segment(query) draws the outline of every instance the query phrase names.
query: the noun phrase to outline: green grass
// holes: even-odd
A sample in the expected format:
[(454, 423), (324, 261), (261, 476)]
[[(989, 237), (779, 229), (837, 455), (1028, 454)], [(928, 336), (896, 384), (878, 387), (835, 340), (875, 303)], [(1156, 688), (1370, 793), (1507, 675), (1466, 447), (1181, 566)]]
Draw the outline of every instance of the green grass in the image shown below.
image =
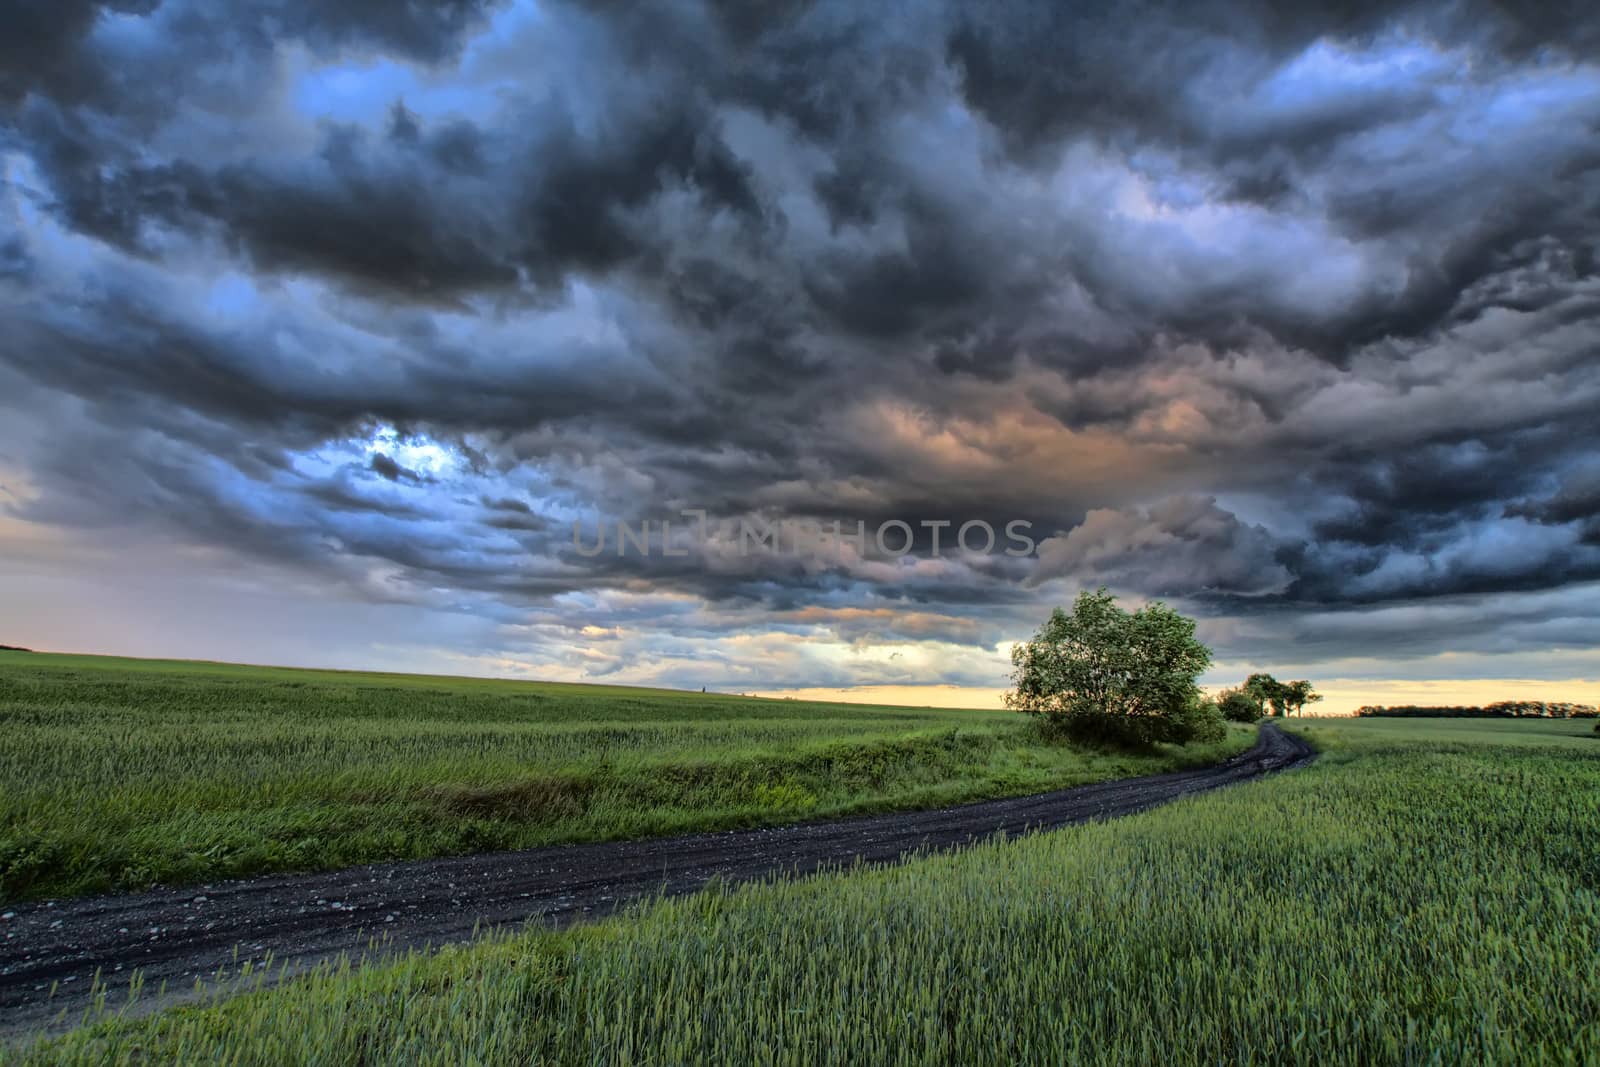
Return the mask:
[(1222, 744), (1138, 755), (1100, 754), (1040, 743), (1018, 714), (761, 700), (674, 691), (0, 652), (0, 901), (132, 889), (275, 871), (329, 869), (371, 861), (765, 824), (1030, 792), (1218, 760), (1249, 745), (1250, 732), (1237, 730)]
[(1600, 744), (1582, 723), (1340, 721), (1299, 724), (1326, 752), (1314, 766), (1139, 814), (898, 866), (670, 899), (588, 928), (526, 934), (365, 969), (325, 968), (306, 979), (136, 1021), (108, 1020), (31, 1051), (37, 1062), (223, 1062), (235, 1064), (806, 1063), (1421, 1064), (1600, 1063)]
[[(1485, 746), (1546, 748), (1569, 743), (1568, 739), (1588, 740), (1594, 737), (1596, 720), (1589, 718), (1557, 719), (1364, 717), (1359, 719), (1303, 717), (1280, 720), (1320, 748), (1337, 750), (1355, 744), (1365, 748), (1423, 743), (1435, 751), (1471, 751)], [(1581, 743), (1571, 750), (1582, 754), (1589, 749)]]

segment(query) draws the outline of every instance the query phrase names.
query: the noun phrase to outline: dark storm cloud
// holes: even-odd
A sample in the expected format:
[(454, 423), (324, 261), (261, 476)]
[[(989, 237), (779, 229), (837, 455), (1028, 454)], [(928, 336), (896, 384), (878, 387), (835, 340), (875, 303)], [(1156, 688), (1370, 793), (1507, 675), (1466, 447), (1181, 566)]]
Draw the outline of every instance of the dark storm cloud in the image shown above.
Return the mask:
[(1063, 576), (1078, 577), (1160, 596), (1183, 596), (1215, 591), (1245, 595), (1279, 593), (1290, 583), (1290, 575), (1277, 559), (1279, 545), (1265, 527), (1247, 525), (1208, 498), (1176, 497), (1154, 504), (1147, 512), (1121, 513), (1105, 510), (1094, 511), (1064, 537), (1048, 539), (1040, 547), (1035, 582)]
[(1600, 549), (1600, 468), (1585, 464), (1559, 480), (1558, 488), (1548, 496), (1523, 499), (1506, 504), (1505, 516), (1522, 518), (1547, 526), (1575, 526), (1584, 545)]
[(392, 482), (399, 482), (403, 481), (415, 483), (423, 480), (415, 471), (402, 466), (390, 457), (382, 452), (375, 452), (369, 460), (369, 468), (383, 478)]
[[(5, 8), (7, 32), (0, 40), (0, 100), (15, 100), (34, 88), (44, 88), (55, 94), (70, 97), (80, 96), (97, 81), (92, 72), (79, 68), (78, 49), (106, 5), (92, 0), (67, 0), (61, 3), (42, 0), (16, 0)], [(149, 10), (150, 4), (128, 5), (133, 10)]]
[[(1204, 0), (1188, 4), (1137, 1), (1112, 7), (1056, 4), (1043, 0), (1000, 0), (959, 11), (946, 38), (967, 99), (999, 127), (1029, 147), (1086, 128), (1109, 136), (1148, 135), (1167, 141), (1203, 140), (1203, 123), (1230, 119), (1202, 113), (1194, 99), (1172, 89), (1242, 65), (1245, 79), (1258, 80), (1277, 63), (1323, 41), (1368, 45), (1386, 34), (1408, 31), (1443, 45), (1472, 47), (1482, 59), (1514, 61), (1542, 51), (1589, 59), (1600, 40), (1600, 22), (1589, 5), (1566, 0), (1510, 6), (1491, 1), (1440, 5), (1422, 0), (1343, 0), (1333, 3), (1284, 5), (1265, 0)], [(1220, 144), (1227, 147), (1318, 150), (1329, 142), (1415, 108), (1402, 93), (1368, 90), (1353, 100), (1349, 95), (1318, 100), (1299, 121), (1271, 123), (1271, 115), (1242, 114)]]
[(174, 57), (173, 67), (235, 58), (240, 51), (268, 51), (281, 39), (299, 40), (323, 52), (352, 47), (378, 50), (434, 63), (455, 52), (464, 33), (481, 22), (497, 4), (494, 0), (434, 0), (428, 3), (355, 0), (325, 3), (310, 0), (250, 0), (208, 10), (206, 5), (187, 6), (156, 0), (9, 0), (4, 10), (7, 31), (0, 43), (0, 100), (16, 100), (34, 91), (75, 104), (87, 100), (116, 107), (130, 102), (112, 98), (122, 90), (135, 87), (146, 98), (170, 89), (169, 85), (131, 83), (113, 65), (121, 56), (114, 46), (96, 36), (118, 17), (148, 18), (173, 13), (159, 24), (188, 55)]
[(1548, 497), (1518, 501), (1506, 506), (1506, 515), (1524, 517), (1540, 523), (1556, 525), (1582, 521), (1600, 517), (1600, 468), (1591, 467), (1574, 472), (1570, 477), (1563, 479), (1558, 489)]
[(150, 227), (210, 227), (264, 271), (314, 271), (348, 280), (380, 294), (410, 299), (440, 299), (510, 287), (522, 279), (558, 286), (569, 271), (603, 271), (644, 253), (645, 246), (628, 215), (669, 187), (691, 188), (711, 209), (724, 208), (759, 222), (761, 210), (742, 167), (692, 115), (645, 115), (597, 144), (577, 137), (560, 113), (531, 112), (522, 121), (543, 133), (531, 142), (497, 145), (510, 171), (490, 181), (474, 163), (475, 127), (456, 123), (413, 144), (404, 138), (381, 140), (356, 127), (327, 127), (315, 158), (286, 168), (257, 160), (208, 170), (184, 161), (151, 165), (132, 157), (125, 163), (96, 160), (89, 143), (94, 131), (56, 109), (41, 105), (28, 108), (22, 124), (55, 191), (55, 207), (76, 229), (131, 249), (148, 250)]
[[(1600, 147), (1579, 129), (1596, 129), (1594, 111), (1564, 119), (1553, 113), (1547, 132), (1509, 155), (1509, 144), (1461, 159), (1460, 166), (1363, 179), (1374, 150), (1385, 151), (1381, 130), (1438, 114), (1444, 85), (1426, 80), (1338, 87), (1310, 100), (1272, 98), (1273, 68), (1318, 42), (1361, 44), (1410, 28), (1445, 46), (1474, 47), (1475, 60), (1492, 68), (1532, 54), (1587, 58), (1600, 36), (1600, 18), (1576, 5), (1552, 4), (1512, 10), (1496, 4), (1443, 5), (1379, 3), (1293, 6), (1232, 2), (1091, 9), (1026, 1), (975, 6), (961, 18), (949, 41), (966, 99), (1012, 139), (1036, 153), (1084, 133), (1132, 148), (1155, 144), (1213, 167), (1219, 186), (1235, 199), (1303, 209), (1321, 191), (1330, 220), (1349, 237), (1394, 239), (1396, 258), (1405, 261), (1407, 279), (1314, 314), (1277, 308), (1255, 291), (1223, 284), (1199, 300), (1152, 311), (1187, 333), (1233, 343), (1250, 324), (1266, 328), (1280, 341), (1340, 360), (1350, 347), (1394, 336), (1421, 336), (1447, 321), (1465, 289), (1504, 272), (1519, 242), (1531, 237), (1558, 242), (1567, 252), (1592, 256), (1596, 212), (1600, 207)], [(1183, 91), (1188, 82), (1219, 90), (1220, 100)], [(1405, 248), (1410, 234), (1426, 234), (1426, 249)]]
[(1464, 518), (1483, 517), (1499, 510), (1508, 490), (1524, 483), (1529, 476), (1529, 454), (1545, 450), (1514, 438), (1492, 442), (1477, 439), (1444, 443), (1421, 443), (1404, 454), (1396, 455), (1357, 448), (1327, 462), (1330, 479), (1338, 484), (1340, 495), (1354, 505), (1353, 510), (1316, 523), (1312, 531), (1316, 540), (1345, 542), (1366, 547), (1415, 547), (1439, 536), (1447, 537), (1455, 524)]
[[(0, 51), (6, 201), (0, 207), (0, 363), (17, 383), (12, 453), (35, 490), (10, 513), (59, 526), (107, 528), (122, 520), (328, 574), (342, 573), (371, 597), (459, 595), (487, 618), (569, 597), (659, 595), (707, 604), (706, 635), (824, 607), (813, 624), (850, 643), (898, 638), (993, 646), (1047, 599), (1099, 581), (1241, 618), (1564, 588), (1600, 575), (1593, 495), (1566, 476), (1592, 447), (1600, 320), (1600, 16), (1580, 5), (1155, 3), (1096, 8), (1022, 1), (880, 10), (836, 2), (741, 5), (266, 3), (221, 8), (171, 1), (157, 5), (23, 4)], [(935, 560), (921, 526), (909, 561), (875, 548), (832, 562), (698, 544), (686, 557), (580, 555), (570, 525), (660, 520), (687, 507), (732, 519), (1030, 521), (1042, 546), (1037, 561), (959, 555)], [(624, 618), (614, 599), (583, 610)]]

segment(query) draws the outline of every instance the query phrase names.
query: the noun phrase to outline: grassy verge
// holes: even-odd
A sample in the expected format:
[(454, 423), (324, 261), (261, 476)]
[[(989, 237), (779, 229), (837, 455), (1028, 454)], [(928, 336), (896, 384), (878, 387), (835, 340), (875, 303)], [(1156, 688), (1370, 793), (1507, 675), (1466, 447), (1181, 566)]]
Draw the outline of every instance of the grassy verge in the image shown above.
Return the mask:
[(1136, 755), (1092, 753), (1040, 742), (1022, 717), (1006, 713), (825, 704), (624, 688), (0, 653), (0, 901), (139, 888), (277, 871), (327, 869), (380, 860), (748, 826), (1017, 794), (1216, 761), (1249, 745), (1252, 731), (1236, 730), (1224, 743)]
[(1567, 724), (1340, 723), (1307, 727), (1327, 753), (1312, 767), (1130, 817), (888, 868), (669, 900), (593, 927), (520, 936), (366, 970), (326, 969), (308, 979), (135, 1022), (109, 1021), (32, 1051), (40, 1062), (201, 1061), (239, 1063), (1094, 1063), (1593, 1063), (1600, 1059), (1600, 829), (1600, 742)]

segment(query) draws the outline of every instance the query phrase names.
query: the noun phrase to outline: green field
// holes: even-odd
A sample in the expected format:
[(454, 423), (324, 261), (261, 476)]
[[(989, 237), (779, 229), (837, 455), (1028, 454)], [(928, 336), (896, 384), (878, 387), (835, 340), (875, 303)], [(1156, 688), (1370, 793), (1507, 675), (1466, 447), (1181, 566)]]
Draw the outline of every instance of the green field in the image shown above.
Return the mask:
[(1586, 722), (1344, 721), (1297, 724), (1326, 752), (1314, 766), (1144, 813), (877, 870), (708, 892), (654, 904), (592, 927), (515, 936), (363, 970), (326, 968), (306, 979), (136, 1021), (107, 1020), (33, 1051), (39, 1062), (419, 1063), (1177, 1063), (1600, 1063), (1600, 744)]
[(1254, 731), (1236, 729), (1224, 743), (1136, 755), (1095, 753), (1039, 743), (1032, 725), (1017, 714), (763, 700), (673, 691), (0, 652), (0, 901), (147, 887), (274, 871), (328, 869), (372, 861), (773, 823), (1030, 792), (1217, 760), (1248, 746)]

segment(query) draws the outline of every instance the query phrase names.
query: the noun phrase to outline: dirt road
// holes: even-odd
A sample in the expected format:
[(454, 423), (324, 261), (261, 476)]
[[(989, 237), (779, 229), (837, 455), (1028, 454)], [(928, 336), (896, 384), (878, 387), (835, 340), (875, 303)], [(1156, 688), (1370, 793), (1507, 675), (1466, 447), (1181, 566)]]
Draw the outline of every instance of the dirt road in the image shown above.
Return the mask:
[(196, 980), (267, 958), (297, 970), (341, 953), (368, 953), (375, 938), (389, 951), (470, 939), (475, 929), (533, 922), (560, 924), (604, 914), (643, 896), (692, 892), (714, 877), (740, 882), (781, 873), (806, 874), (831, 865), (894, 862), (913, 850), (947, 850), (1002, 832), (1041, 830), (1133, 812), (1307, 762), (1314, 756), (1304, 742), (1265, 722), (1255, 747), (1221, 765), (927, 811), (896, 813), (767, 829), (537, 849), (364, 866), (330, 873), (266, 877), (134, 894), (12, 906), (0, 910), (0, 1032), (13, 1035), (45, 1029), (64, 1012), (70, 1021), (87, 1006), (96, 971), (112, 987), (111, 1002), (126, 995), (127, 981), (137, 969), (145, 976), (143, 1003), (149, 1009), (192, 995)]

